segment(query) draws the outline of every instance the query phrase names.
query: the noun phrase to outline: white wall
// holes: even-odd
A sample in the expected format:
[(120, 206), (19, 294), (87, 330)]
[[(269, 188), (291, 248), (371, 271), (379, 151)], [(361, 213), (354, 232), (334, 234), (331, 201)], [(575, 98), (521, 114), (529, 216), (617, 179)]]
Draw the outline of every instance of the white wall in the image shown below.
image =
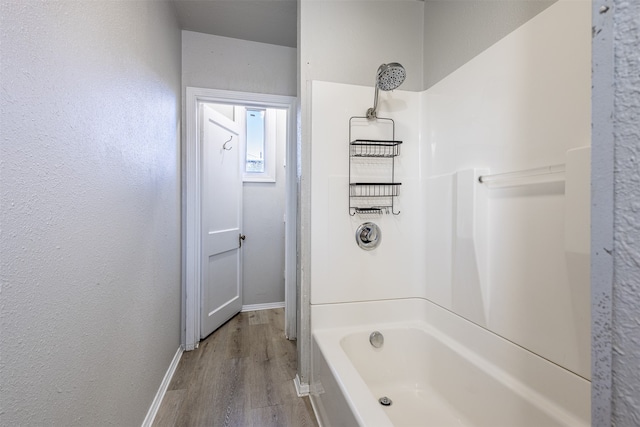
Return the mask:
[(423, 16), (424, 2), (412, 0), (371, 1), (365, 0), (329, 0), (325, 1), (309, 0), (301, 0), (299, 5), (301, 20), (301, 39), (298, 45), (300, 49), (303, 82), (317, 80), (371, 86), (375, 83), (376, 72), (381, 63), (398, 62), (404, 66), (407, 72), (407, 77), (401, 89), (418, 91), (422, 88), (422, 60)]
[(285, 298), (284, 268), (285, 264), (285, 229), (284, 224), (286, 185), (286, 180), (284, 162), (285, 156), (287, 127), (285, 110), (276, 110), (276, 148), (275, 165), (276, 182), (272, 183), (264, 182), (243, 182), (243, 232), (247, 237), (243, 245), (243, 305), (265, 304), (283, 302)]
[[(426, 191), (433, 197), (425, 207), (429, 246), (427, 268), (429, 272), (428, 297), (437, 303), (586, 378), (590, 378), (589, 186), (591, 20), (589, 3), (560, 0), (427, 90), (423, 95), (422, 139)], [(502, 188), (488, 188), (456, 172), (477, 168), (496, 173), (515, 171), (567, 162), (566, 183), (550, 183)], [(469, 199), (468, 191), (475, 191), (476, 203)]]
[(2, 425), (140, 425), (180, 342), (180, 180), (179, 137), (180, 85), (180, 34), (170, 4), (162, 2), (1, 1), (0, 45), (1, 69), (1, 234), (0, 368)]
[(458, 0), (454, 1), (424, 0), (424, 89), (428, 88), (504, 37), (541, 11), (553, 4), (556, 0)]
[(182, 30), (182, 78), (183, 88), (187, 86), (247, 92), (292, 96), (296, 96), (296, 49), (292, 48), (223, 37)]

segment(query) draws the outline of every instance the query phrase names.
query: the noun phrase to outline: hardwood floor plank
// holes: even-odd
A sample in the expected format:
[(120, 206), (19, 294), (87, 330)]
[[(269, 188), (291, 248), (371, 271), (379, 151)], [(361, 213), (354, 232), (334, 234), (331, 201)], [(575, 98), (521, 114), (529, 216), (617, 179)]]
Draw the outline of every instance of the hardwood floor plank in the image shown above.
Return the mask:
[(279, 309), (267, 310), (267, 314), (269, 317), (269, 324), (275, 329), (276, 333), (280, 336), (284, 336), (284, 308), (277, 308)]
[(168, 390), (179, 390), (186, 389), (191, 379), (197, 365), (201, 352), (195, 351), (190, 351), (188, 352), (184, 351), (182, 356), (170, 383)]
[(178, 415), (186, 393), (186, 390), (168, 390), (165, 394), (162, 403), (154, 420), (154, 427), (171, 427), (175, 426), (176, 420)]
[(177, 421), (176, 425), (195, 426), (219, 426), (242, 425), (245, 421), (246, 414), (250, 408), (247, 404), (249, 400), (245, 390), (246, 358), (237, 359), (221, 359), (210, 365), (203, 372), (202, 377), (198, 379), (196, 387), (190, 388), (182, 408), (181, 416)]
[(272, 358), (273, 349), (270, 348), (269, 344), (271, 340), (271, 334), (272, 330), (269, 324), (257, 324), (249, 326), (251, 346), (250, 344), (250, 355), (254, 361), (263, 361)]
[(254, 427), (319, 427), (313, 413), (310, 414), (304, 402), (300, 398), (299, 401), (295, 401), (284, 404), (252, 409), (252, 419)]
[(271, 349), (268, 352), (275, 361), (280, 376), (291, 380), (295, 377), (297, 370), (297, 353), (295, 341), (274, 337), (269, 343)]
[(226, 345), (226, 357), (231, 358), (247, 357), (250, 355), (251, 347), (248, 314), (246, 313), (239, 313), (224, 326), (228, 331), (229, 336)]
[(199, 348), (193, 351), (199, 353), (198, 362), (193, 367), (193, 371), (191, 375), (191, 380), (187, 385), (187, 392), (175, 425), (186, 426), (200, 426), (213, 425), (213, 419), (220, 419), (220, 409), (214, 405), (220, 405), (219, 397), (216, 401), (218, 393), (217, 388), (221, 383), (225, 383), (229, 380), (230, 374), (224, 371), (223, 367), (228, 360), (225, 356), (224, 346), (228, 336), (228, 329), (224, 325), (200, 343)]
[(249, 392), (252, 409), (283, 404), (297, 398), (292, 379), (278, 375), (277, 365), (274, 360), (267, 360), (259, 361), (253, 360), (249, 368), (250, 376)]
[(318, 426), (308, 398), (297, 398), (293, 381), (296, 370), (296, 343), (284, 338), (284, 308), (254, 312), (240, 313), (200, 343), (199, 348), (183, 355), (154, 423), (154, 427), (218, 427), (295, 427)]
[(284, 407), (280, 404), (275, 406), (269, 406), (258, 408), (252, 410), (252, 420), (254, 426), (267, 427), (279, 427), (286, 426), (286, 416)]
[[(248, 380), (247, 374), (249, 362), (248, 358), (238, 358), (236, 359), (229, 359), (227, 364), (222, 364), (219, 374), (221, 376), (226, 376), (225, 381), (219, 381), (219, 388), (215, 391), (218, 401), (215, 406), (214, 413), (218, 412), (217, 407), (221, 409), (218, 416), (214, 418), (214, 424), (226, 427), (236, 426), (241, 427), (246, 426), (251, 424), (249, 398), (247, 386)], [(219, 420), (224, 423), (218, 424)]]
[(304, 398), (300, 398), (285, 405), (286, 411), (286, 426), (305, 427), (319, 427), (309, 399), (310, 398), (306, 397)]
[(247, 312), (250, 325), (267, 324), (269, 323), (269, 312), (273, 310), (259, 310), (255, 311)]

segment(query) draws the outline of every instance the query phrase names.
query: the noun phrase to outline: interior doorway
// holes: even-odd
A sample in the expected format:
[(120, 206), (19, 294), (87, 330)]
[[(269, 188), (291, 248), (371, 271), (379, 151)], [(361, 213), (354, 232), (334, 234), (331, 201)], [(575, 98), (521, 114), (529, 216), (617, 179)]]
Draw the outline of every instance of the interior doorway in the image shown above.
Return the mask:
[[(275, 281), (262, 295), (256, 284), (256, 277), (277, 274), (278, 263), (284, 264), (284, 287), (285, 333), (288, 339), (296, 339), (296, 222), (297, 161), (295, 138), (295, 114), (296, 98), (291, 97), (196, 88), (187, 88), (186, 105), (186, 138), (183, 169), (184, 216), (183, 224), (185, 229), (183, 287), (183, 345), (186, 351), (196, 348), (200, 339), (210, 332), (212, 323), (207, 319), (214, 318), (223, 323), (243, 306), (249, 310), (282, 306), (281, 301), (261, 302), (273, 300)], [(247, 187), (247, 206), (243, 209), (241, 202), (239, 210), (255, 210), (266, 203), (259, 215), (241, 215), (238, 225), (209, 229), (210, 225), (204, 219), (229, 211), (229, 205), (235, 205), (235, 199), (208, 200), (212, 198), (224, 196), (228, 191), (213, 191), (207, 180), (213, 177), (231, 188), (236, 186), (237, 179)], [(280, 230), (284, 233), (282, 245), (271, 245), (274, 249), (267, 254), (259, 241), (265, 241), (266, 221), (271, 220), (271, 232), (277, 227), (273, 215), (280, 216)], [(213, 234), (228, 235), (238, 239), (235, 247), (209, 256), (206, 241)], [(217, 277), (216, 269), (224, 273), (220, 279), (230, 282), (222, 285), (224, 292), (207, 292), (211, 275)], [(242, 288), (233, 286), (233, 280), (243, 283), (243, 270), (250, 286), (247, 304), (242, 303)], [(251, 265), (242, 266), (242, 238), (246, 234), (245, 250), (251, 241), (254, 245), (246, 254)], [(263, 146), (257, 146), (249, 141), (256, 132), (262, 132)], [(277, 191), (282, 191), (280, 207), (275, 203)], [(271, 196), (260, 197), (261, 189), (271, 191)], [(237, 177), (219, 175), (223, 169), (228, 174), (241, 173)], [(229, 168), (229, 162), (236, 162), (239, 158), (238, 169)], [(239, 263), (234, 263), (236, 247)], [(278, 249), (282, 249), (282, 259), (278, 259)], [(247, 225), (255, 237), (245, 231)], [(219, 295), (212, 302), (210, 295)], [(237, 133), (235, 144), (233, 137)]]

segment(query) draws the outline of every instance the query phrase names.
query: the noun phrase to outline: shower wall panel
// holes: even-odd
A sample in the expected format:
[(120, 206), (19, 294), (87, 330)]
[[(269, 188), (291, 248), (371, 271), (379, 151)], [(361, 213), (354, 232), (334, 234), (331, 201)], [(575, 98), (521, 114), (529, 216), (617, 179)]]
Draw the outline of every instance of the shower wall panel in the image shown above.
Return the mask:
[[(311, 232), (311, 304), (363, 301), (425, 296), (425, 266), (423, 258), (425, 244), (421, 192), (419, 186), (420, 148), (418, 139), (419, 119), (419, 94), (405, 91), (380, 92), (379, 116), (394, 118), (396, 138), (403, 141), (401, 155), (395, 159), (396, 181), (401, 182), (400, 196), (396, 198), (399, 215), (365, 216), (350, 216), (348, 205), (349, 159), (349, 120), (351, 116), (363, 116), (372, 103), (374, 90), (369, 87), (315, 81), (312, 85), (312, 117), (311, 140), (312, 151)], [(354, 239), (357, 226), (368, 220), (380, 225), (383, 240), (377, 249), (370, 251), (361, 250)], [(385, 122), (372, 122), (365, 127), (370, 138), (390, 138), (389, 129)]]
[[(586, 378), (590, 378), (590, 308), (588, 208), (581, 208), (589, 191), (591, 21), (589, 2), (560, 0), (448, 76), (422, 94), (421, 136), (424, 201), (428, 245), (425, 259), (428, 276), (426, 293), (429, 299)], [(486, 204), (486, 254), (475, 254), (487, 264), (482, 268), (461, 260), (460, 252), (470, 244), (459, 232), (460, 219), (468, 209), (477, 208), (464, 194), (469, 192), (460, 187), (461, 171), (483, 168), (495, 174), (565, 163), (567, 167), (566, 181), (529, 183), (525, 185), (496, 187), (474, 182), (484, 193), (484, 199), (475, 201)], [(475, 289), (468, 289), (472, 280), (462, 281), (455, 278), (477, 274), (472, 269), (486, 272), (486, 277), (475, 280)], [(476, 242), (475, 248), (482, 248), (484, 242)]]

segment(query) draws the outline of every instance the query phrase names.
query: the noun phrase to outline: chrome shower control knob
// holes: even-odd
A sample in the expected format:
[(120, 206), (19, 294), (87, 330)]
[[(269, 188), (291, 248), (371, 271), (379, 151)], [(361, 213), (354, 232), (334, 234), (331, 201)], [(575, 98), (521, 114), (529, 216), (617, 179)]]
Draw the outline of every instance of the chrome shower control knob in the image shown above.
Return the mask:
[(371, 250), (376, 248), (380, 244), (381, 238), (381, 232), (379, 227), (375, 223), (367, 222), (360, 225), (356, 231), (355, 237), (359, 247), (365, 250)]

